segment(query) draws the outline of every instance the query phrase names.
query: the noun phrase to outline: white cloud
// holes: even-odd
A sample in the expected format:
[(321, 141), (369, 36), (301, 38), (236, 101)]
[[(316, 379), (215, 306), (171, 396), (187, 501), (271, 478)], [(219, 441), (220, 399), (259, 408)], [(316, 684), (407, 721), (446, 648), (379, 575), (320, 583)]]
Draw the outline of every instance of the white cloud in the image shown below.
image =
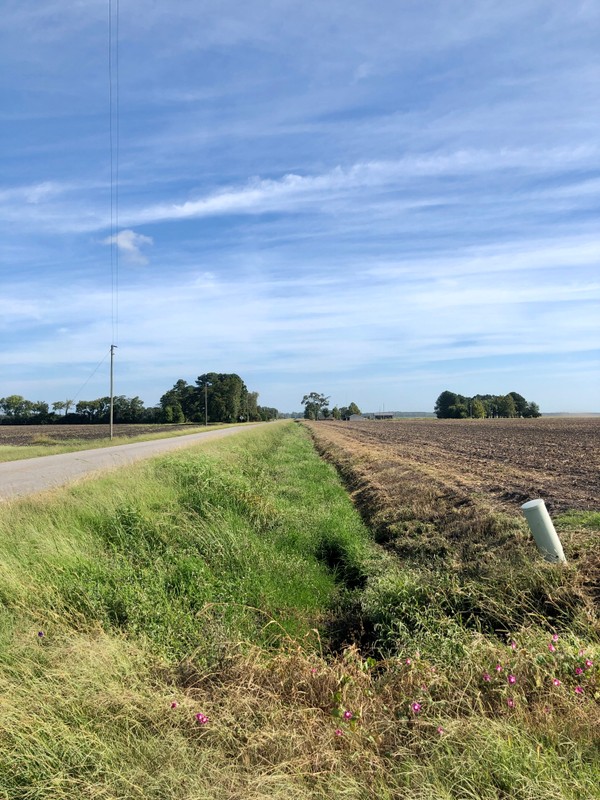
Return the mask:
[(144, 265), (148, 264), (148, 259), (141, 251), (142, 247), (153, 244), (153, 238), (135, 232), (131, 230), (122, 230), (117, 235), (104, 239), (102, 243), (108, 245), (116, 244), (119, 250), (124, 256), (126, 261), (132, 264), (140, 265)]

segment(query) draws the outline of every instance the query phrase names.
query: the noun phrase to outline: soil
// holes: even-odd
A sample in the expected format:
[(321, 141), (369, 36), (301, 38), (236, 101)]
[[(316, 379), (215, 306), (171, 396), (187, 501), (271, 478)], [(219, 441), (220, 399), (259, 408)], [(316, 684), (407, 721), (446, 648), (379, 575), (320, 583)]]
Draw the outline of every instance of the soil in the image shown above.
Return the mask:
[[(109, 438), (109, 425), (88, 425), (84, 424), (68, 425), (55, 424), (57, 425), (0, 425), (0, 445), (27, 446), (33, 445), (61, 443), (73, 440), (92, 440)], [(119, 424), (114, 426), (114, 437), (119, 438), (158, 433), (171, 433), (183, 430), (190, 430), (198, 427), (181, 424), (164, 425), (160, 424)]]
[(508, 419), (484, 420), (448, 420), (426, 419), (387, 421), (322, 422), (311, 424), (313, 432), (338, 446), (361, 452), (363, 457), (371, 457), (380, 467), (382, 459), (401, 467), (417, 467), (434, 475), (436, 480), (459, 489), (485, 494), (498, 506), (515, 508), (530, 499), (543, 498), (552, 514), (570, 510), (600, 510), (600, 417), (585, 418)]

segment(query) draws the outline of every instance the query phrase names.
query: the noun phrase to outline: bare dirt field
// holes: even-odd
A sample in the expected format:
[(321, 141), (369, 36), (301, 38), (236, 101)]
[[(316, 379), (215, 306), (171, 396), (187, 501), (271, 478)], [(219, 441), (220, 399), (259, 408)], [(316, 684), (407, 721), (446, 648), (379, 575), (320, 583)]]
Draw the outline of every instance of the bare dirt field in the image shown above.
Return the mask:
[[(542, 497), (551, 511), (600, 510), (600, 417), (580, 418), (501, 419), (493, 420), (441, 420), (427, 419), (387, 421), (321, 422), (311, 425), (314, 435), (370, 461), (374, 471), (381, 473), (394, 464), (399, 468), (414, 468), (455, 489), (486, 494), (496, 505), (515, 507), (530, 499)], [(384, 480), (388, 490), (393, 491), (393, 485)]]
[[(306, 423), (321, 454), (335, 465), (345, 479), (355, 503), (378, 541), (404, 560), (424, 566), (441, 563), (444, 569), (463, 575), (487, 571), (489, 580), (503, 573), (505, 558), (520, 553), (525, 561), (536, 556), (520, 507), (527, 500), (543, 497), (551, 514), (600, 511), (600, 418), (545, 418), (528, 420), (415, 420)], [(560, 533), (567, 559), (575, 569), (586, 596), (600, 603), (600, 531), (572, 516), (573, 522), (563, 522)]]
[[(43, 443), (63, 443), (73, 440), (86, 440), (107, 439), (109, 435), (109, 425), (66, 425), (57, 424), (55, 425), (0, 425), (0, 445), (27, 446)], [(137, 436), (149, 434), (166, 434), (190, 429), (190, 425), (176, 424), (167, 425), (155, 424), (120, 424), (114, 426), (114, 434), (116, 438)]]

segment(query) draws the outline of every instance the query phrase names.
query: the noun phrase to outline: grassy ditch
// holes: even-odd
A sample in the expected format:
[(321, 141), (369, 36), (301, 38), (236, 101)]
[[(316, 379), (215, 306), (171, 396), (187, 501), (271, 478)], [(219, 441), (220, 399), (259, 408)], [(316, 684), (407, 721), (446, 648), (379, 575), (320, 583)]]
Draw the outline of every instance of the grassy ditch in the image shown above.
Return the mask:
[[(419, 594), (419, 568), (404, 569), (395, 556), (374, 543), (331, 466), (319, 459), (304, 429), (284, 423), (149, 461), (44, 497), (8, 504), (0, 509), (0, 797), (7, 800), (87, 798), (165, 800), (300, 798), (535, 798), (597, 798), (598, 655), (594, 645), (566, 626), (555, 633), (529, 623), (516, 629), (508, 642), (436, 614), (431, 600)], [(381, 637), (382, 646), (368, 654), (350, 642), (360, 639), (360, 628), (395, 607), (398, 624), (405, 618), (398, 596), (402, 595), (407, 608), (419, 608), (422, 622), (411, 634)]]

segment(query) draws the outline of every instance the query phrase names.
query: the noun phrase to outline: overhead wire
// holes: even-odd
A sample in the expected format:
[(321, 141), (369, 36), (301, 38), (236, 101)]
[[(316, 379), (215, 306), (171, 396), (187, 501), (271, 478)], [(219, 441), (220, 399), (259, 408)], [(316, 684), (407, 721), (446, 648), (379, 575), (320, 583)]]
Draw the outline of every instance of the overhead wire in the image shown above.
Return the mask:
[(118, 241), (119, 229), (119, 186), (120, 146), (119, 49), (119, 0), (108, 0), (108, 70), (109, 92), (109, 135), (110, 157), (110, 250), (111, 292), (111, 343), (116, 345), (119, 335), (119, 245)]

